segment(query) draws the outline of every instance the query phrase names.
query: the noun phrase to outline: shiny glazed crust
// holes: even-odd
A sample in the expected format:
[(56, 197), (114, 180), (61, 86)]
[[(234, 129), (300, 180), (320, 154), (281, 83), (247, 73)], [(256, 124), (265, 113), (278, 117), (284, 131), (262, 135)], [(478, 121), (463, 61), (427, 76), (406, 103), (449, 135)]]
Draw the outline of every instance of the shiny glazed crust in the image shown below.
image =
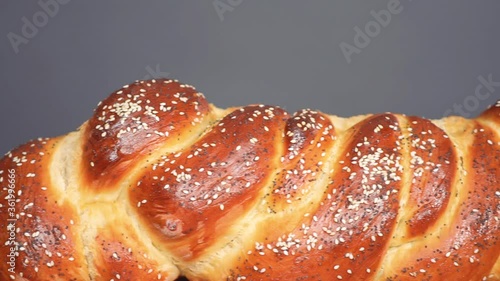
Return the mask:
[(34, 140), (13, 150), (0, 159), (0, 234), (1, 248), (0, 280), (174, 280), (184, 275), (190, 280), (500, 280), (500, 103), (495, 104), (474, 120), (455, 116), (434, 120), (388, 113), (343, 118), (305, 109), (291, 115), (279, 107), (253, 105), (222, 110), (212, 105), (193, 87), (174, 80), (161, 79), (134, 82), (113, 93), (98, 106), (92, 117), (76, 131), (56, 138)]

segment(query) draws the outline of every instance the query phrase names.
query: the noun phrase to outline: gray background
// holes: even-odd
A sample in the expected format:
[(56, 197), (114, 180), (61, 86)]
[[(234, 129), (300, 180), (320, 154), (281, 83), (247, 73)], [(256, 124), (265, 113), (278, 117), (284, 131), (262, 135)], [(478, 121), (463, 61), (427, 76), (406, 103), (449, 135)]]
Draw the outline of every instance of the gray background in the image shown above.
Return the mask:
[(0, 117), (1, 123), (0, 154), (32, 138), (61, 135), (73, 130), (90, 117), (96, 104), (114, 90), (137, 79), (165, 74), (196, 86), (213, 103), (221, 107), (259, 103), (279, 105), (291, 112), (301, 108), (312, 108), (342, 116), (389, 111), (438, 118), (455, 104), (460, 105), (469, 102), (466, 115), (476, 115), (500, 96), (500, 87), (481, 100), (473, 96), (480, 76), (486, 77), (491, 74), (494, 81), (500, 81), (500, 15), (500, 0), (474, 1), (467, 0), (421, 1), (401, 0), (400, 14), (393, 14), (389, 23), (348, 63), (339, 46), (343, 42), (354, 45), (355, 27), (363, 28), (375, 19), (369, 11), (387, 10), (388, 1), (275, 1), (217, 0), (231, 8), (219, 15), (214, 6), (214, 1), (79, 1), (73, 0), (59, 8), (26, 44), (19, 44), (17, 54), (8, 37), (9, 32), (22, 36), (23, 16), (30, 21), (43, 10), (37, 1), (4, 1), (0, 3)]

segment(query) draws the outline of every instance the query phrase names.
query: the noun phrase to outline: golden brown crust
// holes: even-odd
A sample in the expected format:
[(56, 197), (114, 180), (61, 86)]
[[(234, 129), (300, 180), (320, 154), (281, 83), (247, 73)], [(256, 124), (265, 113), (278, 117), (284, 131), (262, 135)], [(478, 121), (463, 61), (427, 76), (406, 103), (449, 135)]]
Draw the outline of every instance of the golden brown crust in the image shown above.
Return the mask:
[(316, 181), (319, 173), (321, 172), (329, 157), (328, 152), (331, 148), (336, 138), (335, 129), (328, 117), (318, 112), (307, 110), (303, 110), (294, 114), (287, 122), (284, 133), (283, 146), (283, 151), (279, 161), (281, 170), (276, 175), (271, 187), (272, 191), (266, 199), (268, 203), (268, 208), (273, 212), (282, 212), (294, 206), (293, 202), (301, 201), (309, 192), (309, 183)]
[(189, 260), (195, 259), (220, 236), (229, 225), (242, 214), (248, 212), (248, 208), (254, 204), (265, 182), (272, 174), (269, 164), (276, 155), (276, 143), (281, 141), (281, 129), (285, 124), (286, 113), (278, 108), (262, 106), (248, 106), (231, 112), (216, 124), (199, 140), (185, 150), (165, 155), (146, 172), (130, 190), (130, 202), (138, 214), (145, 227), (161, 241), (162, 246), (177, 254), (181, 258)]
[[(349, 137), (334, 160), (333, 170), (329, 177), (329, 183), (322, 191), (321, 199), (302, 213), (293, 214), (301, 219), (290, 232), (274, 231), (274, 235), (256, 234), (261, 237), (247, 255), (241, 257), (242, 264), (234, 269), (232, 279), (236, 279), (244, 277), (248, 280), (299, 280), (329, 280), (333, 277), (346, 279), (353, 275), (360, 279), (367, 279), (374, 274), (384, 253), (394, 225), (399, 204), (396, 199), (400, 186), (401, 169), (398, 163), (400, 159), (400, 152), (394, 149), (399, 133), (397, 119), (392, 115), (378, 115), (366, 119), (348, 131)], [(282, 225), (279, 220), (273, 224)]]
[[(2, 230), (0, 234), (0, 240), (4, 246), (0, 248), (2, 259), (0, 274), (0, 280), (88, 280), (86, 259), (83, 254), (83, 246), (81, 238), (78, 234), (81, 223), (73, 202), (64, 196), (62, 187), (54, 184), (51, 180), (49, 170), (51, 160), (59, 140), (38, 139), (21, 146), (9, 153), (0, 160), (0, 175), (2, 186), (0, 193), (0, 226)], [(8, 256), (13, 253), (20, 254), (12, 259)], [(15, 264), (6, 264), (12, 260)]]
[[(136, 82), (117, 91), (99, 105), (91, 119), (76, 132), (57, 138), (32, 141), (10, 152), (0, 160), (0, 228), (1, 253), (0, 280), (174, 280), (182, 274), (193, 280), (500, 280), (500, 102), (491, 107), (474, 120), (455, 117), (433, 120), (390, 113), (342, 118), (304, 109), (292, 115), (277, 107), (257, 105), (221, 110), (211, 105), (193, 87), (174, 80), (162, 79)], [(11, 251), (18, 254), (9, 265)]]
[(456, 171), (457, 157), (452, 143), (449, 138), (443, 130), (439, 128), (430, 121), (419, 117), (409, 117), (407, 120), (407, 134), (403, 140), (410, 151), (410, 158), (409, 173), (411, 181), (410, 194), (406, 210), (408, 217), (406, 221), (408, 234), (406, 238), (412, 238), (423, 235), (428, 229), (434, 225), (446, 209), (450, 200), (452, 179), (453, 181)]
[(403, 265), (391, 268), (392, 274), (384, 274), (384, 278), (391, 280), (413, 280), (417, 278), (421, 280), (497, 280), (500, 276), (498, 271), (491, 271), (500, 254), (500, 227), (499, 223), (500, 193), (499, 188), (500, 170), (498, 166), (500, 158), (500, 151), (497, 144), (489, 144), (494, 140), (498, 143), (499, 139), (498, 134), (474, 122), (472, 127), (461, 136), (463, 143), (470, 139), (470, 143), (457, 164), (460, 174), (450, 200), (451, 207), (447, 210), (448, 214), (439, 218), (438, 223), (440, 228), (439, 232), (428, 233), (419, 240), (398, 252), (402, 254), (407, 250), (412, 254), (398, 255), (398, 261)]
[(115, 220), (109, 224), (99, 228), (96, 233), (95, 238), (95, 243), (90, 251), (93, 256), (93, 264), (96, 270), (94, 280), (128, 280), (132, 281), (137, 280), (172, 280), (178, 277), (178, 270), (171, 266), (169, 261), (157, 256), (148, 249), (139, 243), (140, 237), (130, 230), (131, 226)]
[(193, 86), (180, 83), (176, 80), (164, 79), (146, 81), (138, 81), (130, 85), (126, 85), (121, 89), (114, 92), (98, 106), (85, 129), (83, 145), (82, 166), (82, 173), (89, 189), (98, 192), (114, 187), (134, 164), (139, 156), (148, 154), (156, 149), (169, 143), (182, 139), (184, 135), (189, 134), (206, 119), (210, 111), (209, 105), (201, 93), (197, 92)]

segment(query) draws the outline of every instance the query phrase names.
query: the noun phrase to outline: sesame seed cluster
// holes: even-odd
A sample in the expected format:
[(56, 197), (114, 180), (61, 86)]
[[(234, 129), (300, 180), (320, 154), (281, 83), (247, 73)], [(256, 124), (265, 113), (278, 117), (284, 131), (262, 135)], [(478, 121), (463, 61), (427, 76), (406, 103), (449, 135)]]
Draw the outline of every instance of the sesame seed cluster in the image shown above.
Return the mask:
[(154, 79), (125, 85), (99, 104), (91, 118), (76, 131), (56, 138), (33, 140), (7, 153), (0, 161), (0, 227), (1, 253), (0, 280), (176, 280), (180, 275), (195, 280), (500, 280), (500, 105), (499, 101), (473, 120), (454, 116), (438, 120), (388, 113), (343, 118), (307, 109), (291, 114), (279, 107), (259, 104), (223, 109), (213, 106), (192, 86), (170, 79)]

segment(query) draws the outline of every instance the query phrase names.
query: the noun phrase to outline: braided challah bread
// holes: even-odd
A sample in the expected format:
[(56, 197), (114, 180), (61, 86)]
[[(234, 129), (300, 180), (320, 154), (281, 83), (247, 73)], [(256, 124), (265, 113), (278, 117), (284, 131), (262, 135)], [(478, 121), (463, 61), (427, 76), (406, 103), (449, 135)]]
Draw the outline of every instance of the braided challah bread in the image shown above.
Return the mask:
[(472, 120), (455, 116), (432, 120), (389, 113), (342, 118), (304, 109), (292, 115), (277, 107), (254, 105), (223, 110), (212, 105), (193, 87), (174, 80), (158, 79), (127, 84), (99, 104), (92, 117), (76, 131), (60, 137), (34, 140), (7, 153), (0, 161), (0, 200), (1, 280), (132, 280), (174, 280), (183, 276), (189, 280), (500, 280), (500, 102)]

